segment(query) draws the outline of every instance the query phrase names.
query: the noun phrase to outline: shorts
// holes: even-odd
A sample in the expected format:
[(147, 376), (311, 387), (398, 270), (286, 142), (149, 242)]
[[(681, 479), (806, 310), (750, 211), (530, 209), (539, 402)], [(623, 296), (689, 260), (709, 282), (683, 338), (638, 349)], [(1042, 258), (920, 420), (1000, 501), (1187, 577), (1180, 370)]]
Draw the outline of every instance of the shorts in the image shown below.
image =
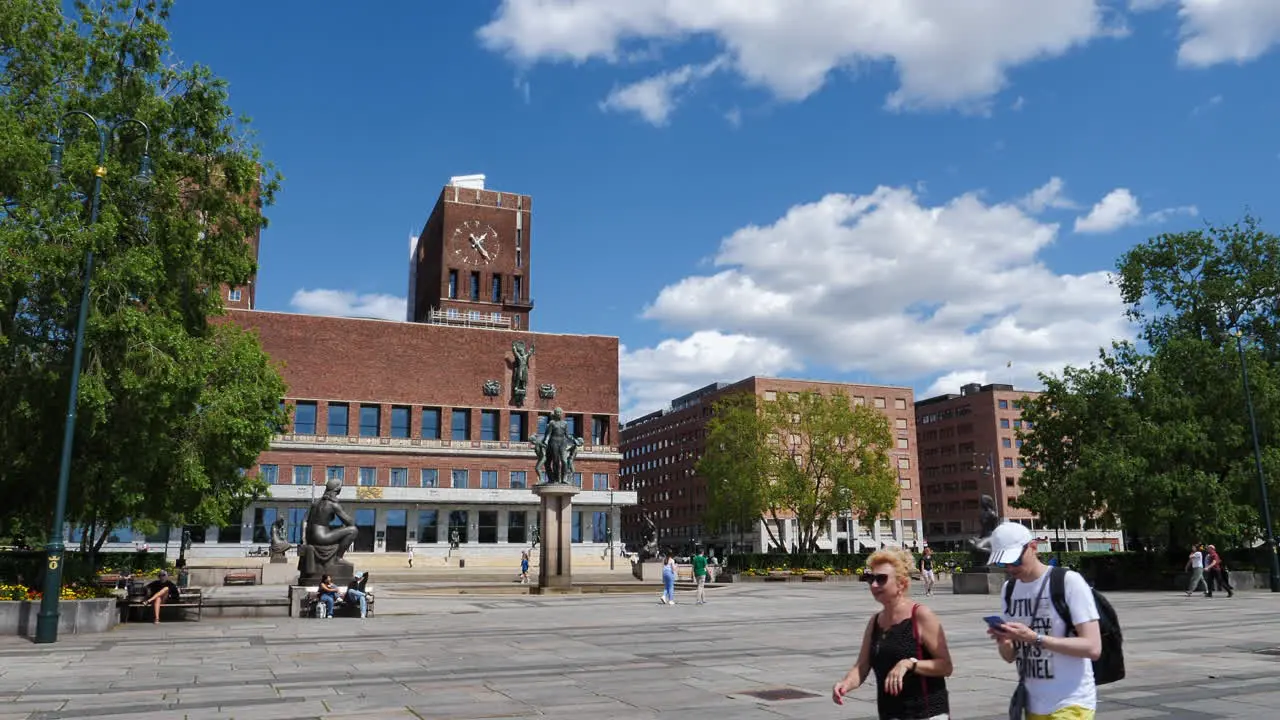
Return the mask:
[(936, 578), (935, 577), (935, 572), (932, 570), (926, 570), (922, 572), (923, 580), (927, 582), (934, 582)]
[(1078, 706), (1068, 706), (1059, 709), (1049, 714), (1035, 714), (1028, 712), (1026, 715), (1026, 720), (1094, 720), (1095, 716), (1095, 710), (1085, 708)]

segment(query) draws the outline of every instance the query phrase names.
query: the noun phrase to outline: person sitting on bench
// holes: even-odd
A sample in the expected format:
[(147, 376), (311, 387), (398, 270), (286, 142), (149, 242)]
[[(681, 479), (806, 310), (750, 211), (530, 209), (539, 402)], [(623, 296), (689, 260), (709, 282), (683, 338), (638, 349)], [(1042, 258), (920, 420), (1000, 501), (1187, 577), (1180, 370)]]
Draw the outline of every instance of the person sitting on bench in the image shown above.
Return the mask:
[(351, 603), (358, 604), (360, 608), (360, 618), (367, 618), (368, 601), (365, 589), (367, 585), (369, 573), (365, 572), (363, 575), (350, 581), (345, 596), (346, 602)]
[(159, 574), (157, 580), (150, 583), (145, 587), (146, 604), (151, 605), (154, 613), (154, 624), (159, 624), (161, 605), (165, 602), (177, 602), (180, 597), (180, 590), (169, 578), (168, 572), (162, 570)]
[(318, 599), (326, 608), (326, 617), (332, 619), (334, 611), (334, 607), (340, 591), (338, 587), (333, 584), (330, 574), (324, 574), (321, 579), (318, 588), (319, 592)]

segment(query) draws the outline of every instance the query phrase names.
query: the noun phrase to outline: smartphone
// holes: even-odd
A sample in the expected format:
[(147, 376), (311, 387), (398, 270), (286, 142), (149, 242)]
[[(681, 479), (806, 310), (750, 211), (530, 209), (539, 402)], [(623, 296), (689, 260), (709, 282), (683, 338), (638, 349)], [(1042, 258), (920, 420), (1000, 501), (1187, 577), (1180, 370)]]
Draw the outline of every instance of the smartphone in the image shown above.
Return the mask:
[(990, 628), (997, 629), (1007, 621), (1001, 616), (993, 616), (985, 616), (983, 619), (988, 625)]

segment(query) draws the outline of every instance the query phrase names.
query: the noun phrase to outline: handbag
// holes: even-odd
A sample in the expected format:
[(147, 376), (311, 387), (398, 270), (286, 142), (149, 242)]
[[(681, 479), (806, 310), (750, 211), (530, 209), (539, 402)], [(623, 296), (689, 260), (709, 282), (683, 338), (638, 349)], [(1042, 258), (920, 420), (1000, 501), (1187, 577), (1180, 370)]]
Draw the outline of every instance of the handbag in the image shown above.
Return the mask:
[[(912, 631), (916, 646), (916, 656), (918, 660), (924, 660), (922, 646), (918, 627), (916, 614), (919, 604), (913, 604), (911, 615)], [(925, 707), (929, 708), (929, 698), (928, 685), (924, 676), (916, 673), (919, 678), (921, 685), (924, 699)]]
[[(1027, 712), (1028, 698), (1028, 693), (1022, 668), (1018, 664), (1019, 680), (1011, 698), (1009, 708), (1009, 720), (1024, 720)], [(1048, 571), (1043, 576), (1040, 588), (1033, 606), (1031, 617), (1033, 621), (1038, 615), (1038, 609), (1042, 600), (1049, 581)], [(1017, 582), (1011, 579), (1006, 582)]]

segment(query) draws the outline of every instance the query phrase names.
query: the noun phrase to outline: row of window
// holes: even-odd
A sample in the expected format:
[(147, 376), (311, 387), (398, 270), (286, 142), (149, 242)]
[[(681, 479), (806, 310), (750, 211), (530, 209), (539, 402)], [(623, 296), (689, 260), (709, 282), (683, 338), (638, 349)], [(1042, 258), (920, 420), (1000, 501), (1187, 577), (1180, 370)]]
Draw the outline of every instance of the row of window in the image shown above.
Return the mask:
[[(504, 301), (503, 289), (505, 280), (501, 274), (495, 273), (490, 276), (489, 292), (487, 298), (489, 302), (500, 303)], [(481, 301), (481, 273), (473, 270), (469, 275), (467, 298), (473, 301)], [(524, 297), (523, 293), (522, 276), (514, 275), (510, 277), (510, 300), (517, 302)], [(459, 296), (459, 276), (457, 270), (448, 270), (448, 298), (457, 300)]]
[[(379, 476), (379, 469), (374, 467), (358, 467), (356, 477), (358, 486), (374, 486), (435, 488), (442, 487), (465, 489), (499, 489), (499, 470), (479, 470), (478, 475), (479, 485), (473, 485), (473, 473), (466, 469), (450, 469), (448, 477), (448, 485), (441, 485), (440, 470), (433, 468), (419, 468), (415, 474), (408, 467), (388, 468)], [(315, 485), (315, 467), (310, 465), (293, 465), (291, 473), (292, 485)], [(259, 474), (268, 485), (282, 484), (279, 464), (260, 464)], [(525, 489), (529, 488), (527, 471), (508, 471), (506, 489)], [(346, 482), (346, 466), (325, 466), (324, 471), (324, 481), (336, 479)], [(608, 473), (592, 473), (591, 490), (607, 490), (611, 487)], [(583, 487), (583, 472), (574, 472), (570, 482), (579, 487)]]
[[(887, 409), (887, 399), (884, 397), (872, 397), (872, 407), (879, 409)], [(893, 405), (895, 410), (907, 410), (907, 400), (904, 398), (893, 398)], [(766, 402), (776, 401), (778, 392), (774, 391), (765, 391), (763, 395)], [(867, 404), (867, 398), (863, 396), (855, 396), (852, 398), (854, 406), (863, 406)], [(787, 394), (791, 400), (796, 401), (799, 397), (799, 393), (792, 392)]]
[[(532, 526), (529, 521), (530, 510), (456, 510), (420, 509), (416, 511), (416, 524), (410, 525), (411, 511), (403, 509), (384, 510), (386, 540), (390, 551), (403, 551), (408, 544), (467, 543), (496, 544), (500, 537), (500, 522), (505, 521), (506, 543), (526, 544), (532, 541)], [(609, 528), (609, 513), (605, 511), (576, 511), (571, 513), (571, 542), (608, 542)], [(353, 552), (368, 552), (374, 550), (376, 511), (368, 508), (356, 508), (352, 514), (358, 533)], [(269, 530), (281, 513), (276, 507), (255, 508), (253, 527), (253, 542), (269, 542)], [(298, 507), (285, 508), (286, 533), (290, 543), (301, 544), (307, 509)], [(225, 533), (219, 532), (218, 542), (240, 542), (239, 527), (232, 527)], [(190, 528), (193, 543), (205, 543), (205, 528)], [(471, 515), (474, 511), (476, 521), (474, 537), (471, 531)]]
[[(294, 408), (293, 433), (303, 435), (350, 436), (350, 404), (327, 402), (327, 421), (322, 434), (318, 425), (319, 403), (315, 401), (297, 401)], [(425, 407), (421, 409), (421, 438), (438, 440), (444, 439), (444, 417), (448, 411), (448, 439), (456, 441), (473, 440), (473, 409)], [(529, 441), (529, 412), (510, 411), (506, 438), (501, 437), (500, 410), (480, 409), (479, 441)], [(370, 404), (356, 405), (358, 416), (358, 436), (363, 437), (381, 437), (383, 406)], [(390, 409), (389, 438), (410, 438), (412, 433), (410, 406), (392, 405)], [(607, 445), (610, 423), (608, 416), (591, 415), (591, 444), (597, 446)], [(565, 417), (571, 436), (577, 436), (584, 423), (584, 415), (570, 414)], [(536, 417), (536, 435), (543, 435), (550, 414), (539, 413)]]

